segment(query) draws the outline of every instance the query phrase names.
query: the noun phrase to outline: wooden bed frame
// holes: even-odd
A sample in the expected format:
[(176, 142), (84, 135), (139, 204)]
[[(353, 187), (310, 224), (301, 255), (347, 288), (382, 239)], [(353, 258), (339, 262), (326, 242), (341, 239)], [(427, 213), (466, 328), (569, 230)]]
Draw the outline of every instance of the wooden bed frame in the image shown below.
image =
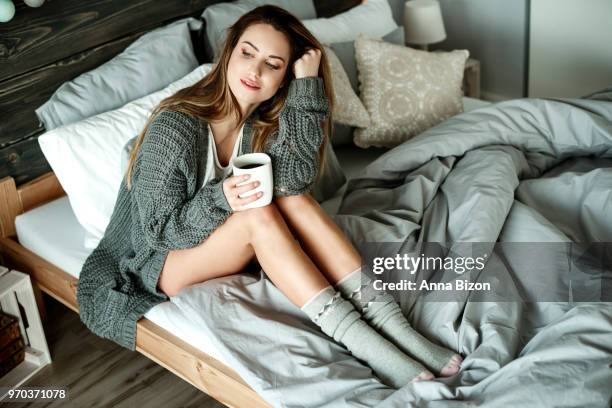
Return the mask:
[[(32, 280), (42, 318), (44, 314), (41, 291), (51, 296), (78, 314), (79, 310), (76, 300), (76, 292), (78, 279), (22, 246), (17, 240), (15, 228), (15, 217), (33, 208), (62, 197), (65, 193), (53, 172), (49, 172), (17, 188), (13, 177), (6, 177), (0, 180), (0, 252), (4, 265), (29, 274)], [(194, 347), (147, 319), (142, 317), (137, 323), (136, 350), (190, 383), (217, 400), (231, 407), (270, 407), (234, 370), (218, 360)]]

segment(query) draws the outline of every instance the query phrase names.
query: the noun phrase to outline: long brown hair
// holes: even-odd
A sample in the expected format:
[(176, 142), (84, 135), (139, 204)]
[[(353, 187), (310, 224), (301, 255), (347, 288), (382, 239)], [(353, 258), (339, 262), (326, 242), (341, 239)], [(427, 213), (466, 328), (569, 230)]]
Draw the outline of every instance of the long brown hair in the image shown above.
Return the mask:
[[(269, 137), (279, 128), (279, 117), (286, 100), (289, 84), (294, 77), (293, 64), (310, 48), (316, 48), (322, 51), (318, 74), (323, 80), (326, 94), (329, 102), (330, 112), (323, 124), (324, 138), (318, 153), (319, 162), (318, 177), (324, 173), (324, 151), (331, 135), (333, 104), (333, 97), (330, 68), (323, 46), (296, 17), (280, 7), (267, 5), (258, 7), (245, 14), (228, 29), (228, 35), (222, 50), (211, 71), (203, 78), (192, 86), (180, 90), (160, 102), (151, 113), (131, 152), (127, 168), (127, 186), (130, 190), (134, 163), (148, 128), (156, 116), (164, 109), (170, 109), (192, 115), (205, 121), (217, 120), (233, 114), (238, 119), (239, 127), (247, 120), (240, 111), (238, 102), (228, 86), (227, 71), (231, 54), (241, 36), (248, 27), (254, 24), (268, 24), (286, 35), (290, 44), (290, 57), (282, 84), (274, 96), (260, 104), (257, 108), (258, 118), (253, 122), (252, 137), (252, 152), (263, 152)], [(210, 142), (214, 142), (211, 137)]]

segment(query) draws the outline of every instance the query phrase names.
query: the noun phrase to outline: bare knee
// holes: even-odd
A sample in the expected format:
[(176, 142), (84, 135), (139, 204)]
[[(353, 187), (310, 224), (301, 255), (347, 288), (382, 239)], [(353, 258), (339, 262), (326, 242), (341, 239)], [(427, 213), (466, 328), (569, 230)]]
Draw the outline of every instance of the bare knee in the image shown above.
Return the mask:
[(240, 215), (252, 238), (258, 233), (264, 231), (272, 226), (276, 225), (279, 223), (284, 222), (283, 218), (277, 206), (273, 202), (268, 205), (261, 207), (249, 209), (239, 212)]

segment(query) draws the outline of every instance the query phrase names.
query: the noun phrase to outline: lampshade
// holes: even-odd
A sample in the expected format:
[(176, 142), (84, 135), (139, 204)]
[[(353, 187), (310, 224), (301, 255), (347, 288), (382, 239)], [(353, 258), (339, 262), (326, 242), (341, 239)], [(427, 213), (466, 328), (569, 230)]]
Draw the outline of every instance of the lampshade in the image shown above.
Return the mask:
[(413, 0), (405, 2), (404, 17), (405, 38), (406, 43), (422, 45), (436, 43), (442, 41), (446, 38), (446, 34), (442, 17), (440, 5), (437, 0)]
[(14, 3), (10, 0), (0, 0), (0, 23), (4, 23), (10, 21), (14, 16), (15, 12), (15, 8)]

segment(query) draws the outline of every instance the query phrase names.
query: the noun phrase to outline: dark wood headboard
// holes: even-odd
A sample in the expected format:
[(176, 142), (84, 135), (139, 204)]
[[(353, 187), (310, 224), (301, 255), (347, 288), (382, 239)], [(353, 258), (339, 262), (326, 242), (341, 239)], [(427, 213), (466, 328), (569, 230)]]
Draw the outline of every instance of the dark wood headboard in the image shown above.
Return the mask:
[[(44, 132), (35, 114), (35, 110), (45, 102), (62, 83), (98, 66), (120, 53), (132, 42), (145, 32), (186, 16), (199, 17), (207, 6), (222, 2), (218, 0), (134, 0), (129, 2), (118, 0), (48, 0), (39, 8), (28, 7), (22, 1), (16, 0), (16, 15), (9, 23), (0, 23), (0, 179), (6, 176), (13, 176), (18, 186), (52, 170), (38, 147), (37, 137)], [(361, 0), (314, 0), (318, 17), (329, 17), (359, 4)], [(203, 53), (197, 52), (201, 63), (207, 62)]]

